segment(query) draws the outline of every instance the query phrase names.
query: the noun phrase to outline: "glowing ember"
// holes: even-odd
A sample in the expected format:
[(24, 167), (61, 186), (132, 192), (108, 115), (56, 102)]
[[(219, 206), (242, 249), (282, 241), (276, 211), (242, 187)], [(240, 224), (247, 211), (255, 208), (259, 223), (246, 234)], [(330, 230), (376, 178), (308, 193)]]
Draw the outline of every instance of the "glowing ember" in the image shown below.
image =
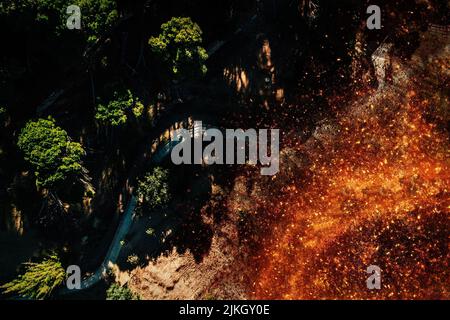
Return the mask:
[[(271, 237), (263, 245), (263, 252), (257, 260), (258, 268), (254, 286), (254, 297), (260, 299), (393, 298), (391, 299), (449, 298), (450, 279), (449, 274), (449, 245), (450, 225), (448, 217), (450, 210), (449, 189), (450, 181), (448, 137), (423, 118), (429, 103), (412, 90), (404, 92), (391, 88), (369, 95), (350, 108), (348, 112), (338, 114), (336, 123), (330, 125), (332, 129), (317, 137), (315, 147), (305, 146), (299, 148), (311, 159), (311, 179), (304, 185), (292, 189), (277, 211), (283, 214)], [(366, 286), (366, 267), (376, 265), (381, 268), (382, 290), (368, 290)]]

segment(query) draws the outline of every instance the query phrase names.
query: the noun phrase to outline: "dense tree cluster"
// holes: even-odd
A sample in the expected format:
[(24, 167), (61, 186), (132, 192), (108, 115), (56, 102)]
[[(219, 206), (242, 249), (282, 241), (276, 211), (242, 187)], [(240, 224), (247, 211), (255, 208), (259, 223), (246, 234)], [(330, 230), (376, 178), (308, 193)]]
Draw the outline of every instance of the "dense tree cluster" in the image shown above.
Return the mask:
[(112, 27), (117, 21), (119, 17), (116, 0), (25, 0), (6, 0), (0, 3), (0, 17), (20, 17), (19, 23), (25, 24), (23, 28), (29, 27), (30, 23), (36, 23), (45, 25), (52, 28), (56, 35), (60, 35), (67, 30), (66, 23), (68, 17), (67, 8), (71, 5), (79, 6), (82, 14), (82, 33), (85, 35), (88, 42), (93, 42), (97, 40), (99, 36)]

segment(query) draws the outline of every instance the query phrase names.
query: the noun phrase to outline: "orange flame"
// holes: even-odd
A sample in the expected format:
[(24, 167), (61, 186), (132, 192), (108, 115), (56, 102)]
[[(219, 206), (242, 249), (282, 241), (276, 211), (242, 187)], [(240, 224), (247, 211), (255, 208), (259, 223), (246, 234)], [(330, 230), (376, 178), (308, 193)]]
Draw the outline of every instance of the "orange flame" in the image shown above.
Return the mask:
[[(332, 127), (332, 133), (325, 133), (317, 137), (315, 147), (306, 146), (300, 147), (312, 161), (311, 169), (312, 180), (300, 188), (294, 188), (280, 210), (284, 213), (272, 236), (264, 242), (262, 253), (257, 260), (257, 269), (253, 296), (258, 299), (352, 299), (389, 298), (394, 299), (449, 298), (450, 279), (448, 270), (450, 226), (448, 216), (450, 210), (449, 191), (450, 179), (448, 137), (425, 119), (423, 115), (428, 101), (420, 101), (413, 90), (405, 94), (386, 91), (366, 98), (364, 102), (350, 108), (351, 112), (340, 113)], [(365, 269), (371, 265), (378, 265), (382, 271), (382, 290), (367, 290), (366, 280), (369, 276)]]

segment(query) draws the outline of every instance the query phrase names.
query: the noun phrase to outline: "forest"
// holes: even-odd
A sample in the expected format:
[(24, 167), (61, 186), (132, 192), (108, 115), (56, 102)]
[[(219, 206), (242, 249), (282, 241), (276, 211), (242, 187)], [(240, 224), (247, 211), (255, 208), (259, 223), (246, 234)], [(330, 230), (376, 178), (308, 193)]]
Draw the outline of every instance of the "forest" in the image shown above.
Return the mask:
[[(450, 129), (450, 2), (445, 0), (220, 0), (2, 0), (0, 4), (0, 32), (3, 43), (0, 56), (0, 300), (65, 300), (88, 299), (98, 300), (345, 299), (449, 299)], [(183, 129), (194, 137), (209, 131), (224, 135), (229, 130), (279, 130), (278, 170), (272, 175), (262, 175), (263, 168), (275, 158), (274, 139), (268, 162), (251, 161), (251, 154), (234, 163), (235, 153), (224, 150), (216, 164), (173, 162), (174, 133)], [(369, 290), (366, 284), (368, 266), (379, 266), (382, 278), (380, 290)], [(368, 6), (380, 7), (380, 28), (368, 28)], [(244, 138), (241, 150), (253, 145)]]

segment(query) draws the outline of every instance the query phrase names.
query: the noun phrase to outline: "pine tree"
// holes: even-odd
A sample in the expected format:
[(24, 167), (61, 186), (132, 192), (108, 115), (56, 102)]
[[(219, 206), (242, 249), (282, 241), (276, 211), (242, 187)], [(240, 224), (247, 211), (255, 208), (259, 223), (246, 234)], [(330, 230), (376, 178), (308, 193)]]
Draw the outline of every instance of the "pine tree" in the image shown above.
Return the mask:
[(44, 299), (49, 297), (52, 293), (57, 288), (65, 281), (66, 273), (61, 263), (57, 254), (52, 253), (39, 263), (25, 263), (25, 273), (8, 283), (0, 287), (0, 288), (4, 290), (3, 294), (16, 293), (23, 297), (33, 299)]

